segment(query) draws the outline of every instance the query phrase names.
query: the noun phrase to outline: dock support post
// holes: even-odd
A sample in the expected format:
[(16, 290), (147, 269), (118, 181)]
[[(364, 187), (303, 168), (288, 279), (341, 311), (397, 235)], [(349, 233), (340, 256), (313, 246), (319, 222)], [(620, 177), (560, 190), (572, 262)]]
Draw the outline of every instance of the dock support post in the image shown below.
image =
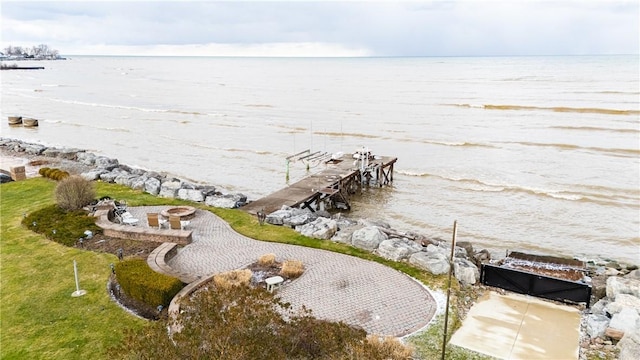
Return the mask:
[(290, 178), (289, 175), (289, 166), (290, 162), (289, 159), (286, 159), (286, 183), (288, 183)]

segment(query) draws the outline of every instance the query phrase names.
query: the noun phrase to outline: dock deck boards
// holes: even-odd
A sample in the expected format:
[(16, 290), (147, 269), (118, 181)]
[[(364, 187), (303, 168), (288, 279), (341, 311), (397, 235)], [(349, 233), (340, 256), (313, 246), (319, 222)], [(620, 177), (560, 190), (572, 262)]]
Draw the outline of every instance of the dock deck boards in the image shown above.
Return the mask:
[[(274, 211), (281, 209), (283, 205), (291, 207), (296, 207), (321, 194), (330, 195), (336, 191), (330, 188), (337, 188), (338, 183), (348, 178), (358, 176), (359, 170), (354, 164), (354, 160), (349, 153), (339, 158), (340, 162), (334, 163), (327, 163), (325, 169), (317, 173), (312, 174), (263, 198), (254, 201), (240, 208), (249, 213), (254, 214), (263, 209), (268, 214)], [(379, 159), (371, 160), (369, 164), (379, 164), (385, 167), (393, 164), (398, 158), (383, 156)]]

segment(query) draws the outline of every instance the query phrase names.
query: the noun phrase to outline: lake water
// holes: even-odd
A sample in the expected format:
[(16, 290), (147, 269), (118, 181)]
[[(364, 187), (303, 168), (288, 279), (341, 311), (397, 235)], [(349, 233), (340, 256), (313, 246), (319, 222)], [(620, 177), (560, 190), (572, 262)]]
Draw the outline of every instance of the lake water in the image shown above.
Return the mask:
[[(19, 115), (40, 119), (40, 128), (9, 127), (4, 119), (0, 127), (3, 136), (56, 146), (84, 148), (114, 158), (127, 165), (168, 172), (192, 181), (218, 185), (225, 192), (242, 192), (253, 200), (286, 186), (285, 157), (303, 150), (349, 153), (366, 145), (374, 154), (398, 157), (392, 187), (368, 191), (353, 203), (352, 216), (384, 219), (397, 228), (450, 240), (454, 220), (458, 220), (458, 241), (470, 241), (500, 257), (508, 250), (589, 258), (607, 258), (640, 263), (640, 160), (639, 61), (637, 56), (576, 56), (566, 57), (432, 58), (249, 58), (133, 57), (75, 57), (69, 60), (19, 64), (45, 66), (45, 71), (2, 71), (2, 116)], [(305, 176), (307, 163), (291, 163), (291, 182)], [(320, 170), (324, 164), (310, 163), (310, 171)]]

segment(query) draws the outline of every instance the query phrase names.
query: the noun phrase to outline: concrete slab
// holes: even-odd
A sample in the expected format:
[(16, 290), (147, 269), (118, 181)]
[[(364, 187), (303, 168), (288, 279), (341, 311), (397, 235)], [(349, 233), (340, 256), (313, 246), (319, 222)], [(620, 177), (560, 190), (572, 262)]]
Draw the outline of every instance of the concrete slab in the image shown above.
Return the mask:
[(551, 359), (555, 360), (578, 359), (579, 353), (580, 321), (580, 311), (572, 306), (560, 305), (533, 297), (517, 294), (502, 295), (491, 290), (485, 294), (470, 310), (461, 327), (451, 338), (450, 343), (477, 352), (501, 359)]

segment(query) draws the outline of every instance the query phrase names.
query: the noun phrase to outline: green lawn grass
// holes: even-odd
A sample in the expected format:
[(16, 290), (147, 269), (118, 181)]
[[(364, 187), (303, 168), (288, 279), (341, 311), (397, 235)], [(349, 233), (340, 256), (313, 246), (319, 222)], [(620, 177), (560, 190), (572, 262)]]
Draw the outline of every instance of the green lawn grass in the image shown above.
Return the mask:
[[(117, 261), (115, 256), (69, 248), (48, 240), (21, 225), (22, 215), (55, 203), (53, 195), (56, 182), (42, 177), (0, 185), (0, 348), (0, 359), (106, 359), (106, 349), (122, 340), (123, 329), (145, 326), (146, 322), (127, 313), (110, 300), (106, 288), (110, 271), (109, 264)], [(239, 233), (258, 240), (278, 242), (334, 251), (378, 262), (408, 274), (433, 288), (443, 289), (447, 277), (431, 275), (406, 263), (389, 261), (366, 251), (337, 243), (308, 238), (286, 227), (259, 224), (256, 218), (239, 210), (218, 209), (175, 199), (161, 198), (119, 185), (95, 182), (97, 197), (107, 196), (119, 200), (126, 200), (130, 206), (173, 205), (186, 204), (211, 211), (225, 220)], [(89, 292), (84, 296), (75, 298), (70, 296), (75, 289), (73, 270), (73, 260), (77, 260), (81, 288)], [(441, 337), (428, 332), (412, 340), (421, 343), (441, 343)], [(428, 358), (439, 354), (436, 348), (433, 353), (427, 350), (421, 352)]]
[[(132, 316), (110, 300), (106, 287), (110, 271), (109, 264), (118, 260), (115, 256), (74, 249), (52, 242), (22, 226), (20, 222), (24, 214), (54, 203), (53, 194), (55, 182), (44, 178), (36, 178), (28, 180), (3, 184), (0, 188), (0, 331), (0, 359), (96, 359), (105, 358), (105, 350), (122, 339), (122, 328), (136, 328), (144, 325), (145, 321)], [(71, 297), (72, 293), (76, 290), (73, 267), (73, 260), (77, 261), (80, 287), (88, 292), (83, 297)]]

